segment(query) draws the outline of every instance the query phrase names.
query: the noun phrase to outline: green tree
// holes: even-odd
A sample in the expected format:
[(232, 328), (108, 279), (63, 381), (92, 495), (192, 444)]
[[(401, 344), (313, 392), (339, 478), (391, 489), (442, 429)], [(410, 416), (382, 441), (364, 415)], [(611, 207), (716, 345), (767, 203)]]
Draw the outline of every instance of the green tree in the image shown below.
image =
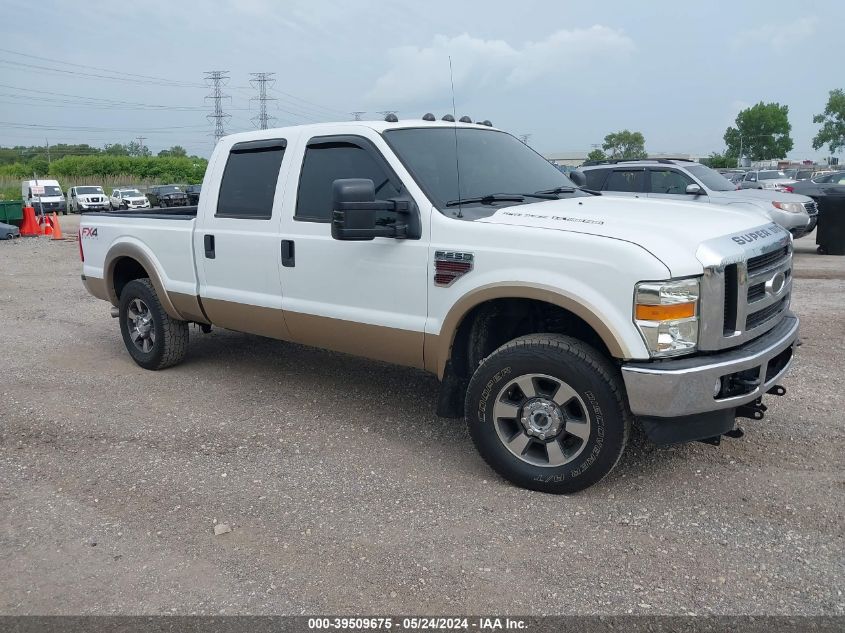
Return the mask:
[(598, 161), (605, 160), (606, 156), (604, 152), (596, 148), (588, 153), (586, 159), (589, 161)]
[(701, 162), (714, 169), (736, 167), (737, 163), (737, 157), (729, 154), (728, 152), (722, 153), (712, 152), (710, 156), (702, 160)]
[(788, 120), (788, 106), (777, 103), (765, 103), (761, 102), (740, 112), (735, 119), (736, 127), (728, 127), (724, 135), (724, 140), (727, 146), (726, 154), (734, 156), (746, 156), (755, 161), (784, 158), (793, 147), (793, 141), (790, 136), (791, 126)]
[(119, 156), (128, 156), (129, 154), (128, 150), (126, 146), (118, 143), (119, 144), (106, 144), (103, 150), (105, 154)]
[(176, 145), (168, 149), (162, 150), (158, 154), (159, 157), (187, 157), (187, 152), (182, 146)]
[(824, 113), (813, 116), (813, 123), (824, 124), (813, 140), (813, 148), (818, 150), (827, 142), (829, 150), (832, 154), (845, 148), (845, 92), (841, 88), (830, 91), (828, 101)]
[(644, 136), (639, 132), (632, 132), (626, 129), (618, 132), (611, 133), (606, 136), (602, 147), (607, 154), (608, 158), (615, 159), (629, 159), (646, 158), (647, 154), (644, 145), (645, 145)]

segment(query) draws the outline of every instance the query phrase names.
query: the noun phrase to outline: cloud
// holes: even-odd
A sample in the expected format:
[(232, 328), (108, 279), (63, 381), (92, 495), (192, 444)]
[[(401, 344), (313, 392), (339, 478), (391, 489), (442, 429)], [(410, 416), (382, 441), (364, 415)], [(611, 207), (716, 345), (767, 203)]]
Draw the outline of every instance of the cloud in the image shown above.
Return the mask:
[(816, 32), (819, 21), (816, 16), (809, 16), (786, 22), (764, 24), (754, 28), (741, 31), (734, 40), (733, 45), (735, 49), (767, 46), (776, 51), (792, 51), (796, 44), (813, 36)]
[[(366, 97), (370, 102), (398, 104), (434, 98), (447, 99), (449, 92), (449, 55), (452, 59), (455, 89), (466, 92), (494, 86), (500, 89), (515, 89), (537, 80), (556, 81), (576, 72), (580, 73), (594, 61), (617, 55), (629, 55), (635, 51), (634, 42), (621, 31), (600, 25), (595, 25), (585, 29), (558, 30), (542, 40), (515, 46), (501, 39), (480, 39), (465, 33), (451, 38), (438, 34), (427, 47), (403, 46), (391, 49), (387, 53), (389, 68), (378, 78)], [(576, 61), (578, 70), (573, 70)]]

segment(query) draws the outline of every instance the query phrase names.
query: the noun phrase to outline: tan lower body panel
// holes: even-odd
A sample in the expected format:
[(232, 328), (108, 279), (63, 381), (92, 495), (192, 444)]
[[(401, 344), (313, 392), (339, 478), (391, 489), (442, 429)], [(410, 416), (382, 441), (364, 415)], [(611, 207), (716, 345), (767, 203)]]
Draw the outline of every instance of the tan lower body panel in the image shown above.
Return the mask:
[(208, 318), (215, 326), (303, 344), (410, 367), (423, 368), (423, 333), (332, 318), (219, 300), (203, 298), (201, 302)]
[(90, 294), (96, 298), (101, 300), (110, 301), (107, 285), (105, 279), (88, 276), (83, 276), (82, 281), (83, 281), (83, 285)]
[(285, 312), (285, 319), (295, 341), (304, 344), (410, 367), (423, 368), (423, 355), (424, 333), (405, 330), (295, 312)]

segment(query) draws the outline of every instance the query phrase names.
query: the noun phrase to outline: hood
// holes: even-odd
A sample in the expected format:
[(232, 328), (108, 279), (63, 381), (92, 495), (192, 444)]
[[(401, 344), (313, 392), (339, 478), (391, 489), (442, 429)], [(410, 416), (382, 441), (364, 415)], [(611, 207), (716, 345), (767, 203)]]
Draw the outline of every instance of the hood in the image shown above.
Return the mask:
[(756, 211), (706, 203), (604, 196), (591, 196), (548, 201), (501, 208), (492, 215), (475, 221), (479, 222), (583, 233), (626, 241), (644, 248), (665, 264), (674, 276), (702, 274), (702, 265), (694, 256), (701, 242), (735, 234), (744, 234), (763, 227), (778, 232), (782, 230)]

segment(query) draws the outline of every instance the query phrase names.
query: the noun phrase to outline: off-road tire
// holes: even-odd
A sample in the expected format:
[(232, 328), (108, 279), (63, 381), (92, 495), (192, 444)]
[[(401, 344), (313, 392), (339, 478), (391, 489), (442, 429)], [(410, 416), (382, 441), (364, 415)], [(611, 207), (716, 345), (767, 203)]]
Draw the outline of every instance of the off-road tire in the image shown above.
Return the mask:
[[(631, 429), (631, 415), (624, 396), (624, 389), (619, 371), (606, 357), (590, 346), (574, 338), (553, 334), (536, 334), (520, 337), (501, 346), (481, 362), (470, 381), (467, 393), (465, 413), (471, 438), (484, 460), (500, 475), (518, 486), (547, 493), (564, 494), (577, 492), (595, 484), (613, 470), (624, 451)], [(569, 462), (559, 466), (539, 466), (524, 461), (512, 453), (500, 438), (494, 425), (493, 408), (501, 390), (513, 379), (528, 374), (543, 374), (556, 378), (571, 387), (586, 406), (591, 425), (583, 450)]]
[[(164, 309), (149, 278), (132, 280), (124, 287), (120, 295), (119, 308), (119, 317), (121, 333), (128, 352), (135, 362), (144, 369), (158, 370), (173, 366), (181, 362), (186, 356), (189, 338), (189, 327), (187, 322), (171, 318)], [(131, 339), (127, 314), (129, 304), (136, 298), (141, 300), (149, 309), (152, 316), (153, 328), (155, 332), (155, 341), (151, 350), (147, 352), (140, 350)]]

